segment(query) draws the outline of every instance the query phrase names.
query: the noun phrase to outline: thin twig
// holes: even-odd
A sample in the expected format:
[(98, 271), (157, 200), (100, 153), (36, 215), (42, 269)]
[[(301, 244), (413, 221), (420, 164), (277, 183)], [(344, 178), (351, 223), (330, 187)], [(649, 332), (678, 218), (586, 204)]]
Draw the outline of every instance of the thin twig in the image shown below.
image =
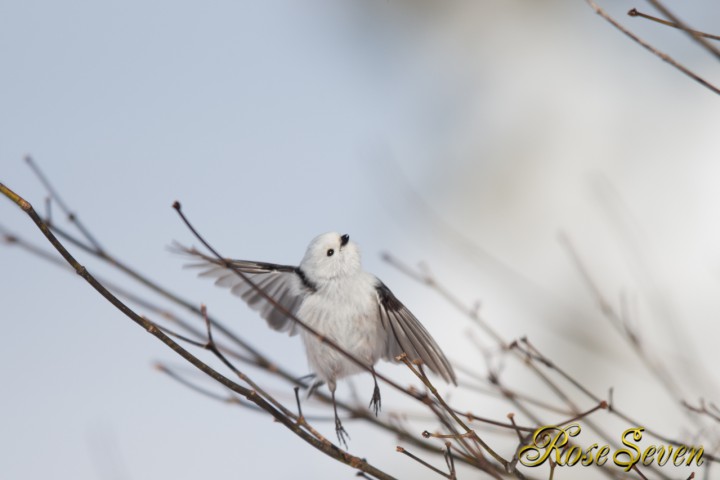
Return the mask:
[(453, 454), (452, 455), (451, 444), (450, 442), (446, 442), (445, 446), (446, 446), (445, 454), (444, 454), (449, 471), (449, 478), (452, 480), (456, 480), (456, 473)]
[[(467, 315), (471, 315), (471, 309), (467, 308), (434, 278), (428, 280), (405, 265), (397, 259), (392, 258), (392, 265), (401, 266), (400, 271), (407, 274), (411, 278), (427, 285), (432, 289), (437, 292), (451, 304)], [(575, 406), (566, 393), (561, 390), (558, 386), (533, 363), (526, 363), (527, 367), (554, 391), (564, 402), (568, 403), (576, 414), (580, 414), (580, 410)], [(577, 387), (586, 395), (598, 404), (602, 402), (600, 398), (593, 394), (579, 382), (563, 371), (561, 375)], [(615, 407), (611, 408), (609, 403), (608, 410), (614, 415), (626, 422), (633, 425), (644, 425), (645, 423), (635, 420)], [(682, 444), (682, 442), (667, 437), (647, 427), (644, 432), (666, 443), (677, 444)], [(586, 422), (589, 427), (595, 431), (610, 444), (616, 443), (593, 422)], [(535, 349), (538, 362), (553, 369), (558, 367), (547, 358), (541, 355)], [(500, 345), (514, 346), (509, 351), (524, 356), (520, 349), (515, 348), (513, 342), (508, 342), (499, 337)], [(704, 458), (714, 462), (719, 462), (718, 457), (705, 453)], [(507, 397), (519, 408), (524, 408), (521, 404), (511, 397)], [(611, 476), (615, 476), (614, 472), (602, 468), (603, 473)], [(666, 475), (654, 468), (658, 475), (664, 478), (668, 478)], [(499, 382), (499, 378), (490, 378), (491, 382)], [(546, 424), (544, 422), (536, 421), (538, 425)], [(533, 355), (527, 357), (533, 360)]]
[(720, 35), (711, 34), (697, 30), (693, 29), (684, 28), (678, 24), (674, 22), (666, 20), (639, 11), (635, 8), (632, 8), (628, 13), (629, 16), (634, 17), (639, 17), (647, 19), (660, 24), (674, 28), (681, 29), (703, 37), (715, 40), (720, 40)]
[(719, 50), (705, 38), (692, 29), (684, 22), (667, 8), (663, 3), (658, 0), (647, 0), (652, 5), (666, 17), (671, 21), (677, 25), (679, 29), (683, 31), (690, 36), (693, 40), (710, 53), (718, 60), (720, 60), (720, 50)]
[(438, 402), (460, 427), (464, 430), (466, 435), (455, 435), (456, 439), (468, 437), (473, 439), (497, 461), (507, 469), (508, 462), (504, 459), (485, 442), (480, 437), (476, 432), (472, 429), (450, 408), (434, 386), (429, 380), (422, 370), (416, 368), (408, 359), (406, 355), (402, 355), (401, 359), (410, 369), (423, 383), (430, 391)]
[(247, 404), (241, 401), (238, 397), (232, 396), (223, 396), (195, 384), (183, 377), (167, 366), (161, 363), (157, 363), (155, 366), (156, 369), (186, 387), (200, 394), (222, 403), (235, 403), (259, 409), (259, 407), (251, 404)]
[[(55, 201), (68, 218), (78, 229), (85, 238), (92, 244), (94, 248), (100, 252), (102, 252), (103, 248), (93, 235), (85, 227), (76, 214), (70, 210), (53, 186), (30, 155), (26, 155), (25, 161), (49, 193), (51, 198), (55, 200)], [(50, 210), (48, 206), (48, 216), (50, 212)]]
[(69, 253), (38, 215), (29, 202), (0, 182), (0, 193), (9, 199), (25, 212), (52, 245), (84, 280), (88, 283), (102, 296), (125, 315), (163, 343), (195, 367), (222, 385), (243, 396), (269, 413), (287, 428), (312, 446), (334, 459), (382, 479), (392, 479), (393, 477), (360, 458), (353, 456), (331, 444), (322, 442), (303, 429), (271, 404), (254, 392), (235, 383), (200, 360), (174, 341), (151, 323), (137, 314), (97, 281), (94, 276)]
[(641, 471), (637, 466), (635, 463), (632, 467), (632, 470), (635, 471), (642, 480), (648, 480), (648, 479)]
[[(260, 352), (221, 324), (218, 320), (206, 315), (207, 319), (211, 321), (214, 329), (220, 330), (226, 337), (251, 354), (252, 358), (218, 345), (219, 349), (226, 352), (234, 358), (256, 366), (289, 382), (305, 387), (296, 375), (288, 372), (272, 362)], [(193, 304), (166, 290), (111, 256), (107, 251), (100, 252), (64, 231), (60, 231), (61, 236), (76, 246), (117, 268), (135, 280), (157, 292), (167, 299), (184, 307), (198, 316), (202, 316), (200, 309)], [(352, 417), (362, 419), (380, 428), (393, 433), (402, 439), (420, 448), (430, 451), (436, 450), (429, 442), (422, 442), (404, 428), (381, 420), (370, 414), (366, 409), (352, 406), (338, 399), (336, 404), (350, 413)], [(117, 286), (95, 277), (103, 284), (130, 301), (177, 324), (198, 339), (202, 338), (201, 332), (189, 323), (166, 310)], [(61, 258), (32, 245), (1, 226), (0, 228), (5, 243), (18, 246), (37, 256), (63, 267), (68, 266)], [(327, 404), (331, 402), (330, 397), (322, 392), (315, 392), (315, 397)], [(197, 346), (205, 343), (171, 332), (177, 338), (182, 338)], [(462, 456), (462, 461), (475, 465), (476, 461)], [(312, 416), (313, 420), (325, 421), (325, 417)], [(165, 333), (170, 333), (167, 328), (156, 324), (156, 327), (165, 329)], [(50, 226), (51, 230), (58, 231), (58, 227)]]
[(720, 422), (720, 409), (711, 402), (708, 407), (703, 399), (699, 399), (699, 407), (694, 407), (684, 400), (681, 403), (685, 408), (693, 412), (705, 415), (707, 416), (716, 422)]
[(621, 25), (612, 17), (600, 7), (592, 0), (585, 0), (594, 11), (608, 22), (614, 27), (638, 44), (665, 62), (669, 64), (689, 77), (715, 93), (720, 95), (720, 89), (704, 79), (681, 64), (665, 53), (660, 51)]
[(405, 455), (419, 463), (434, 472), (446, 478), (450, 479), (454, 478), (449, 475), (441, 470), (435, 467), (424, 460), (411, 453), (401, 446), (396, 447), (397, 452), (399, 452)]
[[(583, 386), (570, 375), (541, 353), (533, 346), (533, 351), (532, 358), (537, 360), (543, 365), (554, 371), (578, 388), (587, 396), (598, 403), (604, 402), (599, 398)], [(611, 403), (606, 404), (608, 411), (630, 424), (635, 425), (644, 425), (644, 423), (633, 419), (621, 412)], [(681, 445), (682, 441), (665, 436), (649, 428), (645, 427), (645, 433), (654, 437), (665, 443), (677, 445)], [(720, 457), (714, 456), (705, 452), (702, 459), (720, 463)]]
[[(226, 258), (220, 255), (204, 238), (195, 228), (182, 211), (180, 203), (176, 201), (172, 206), (178, 213), (182, 220), (197, 239), (214, 255), (216, 262), (231, 271), (253, 288), (253, 290), (267, 301), (276, 309), (303, 329), (314, 336), (320, 342), (329, 346), (351, 361), (356, 365), (373, 374), (387, 384), (413, 398), (422, 400), (417, 394), (401, 386), (387, 377), (377, 372), (373, 372), (370, 366), (360, 360), (348, 352), (331, 339), (323, 335), (308, 325), (276, 300), (256, 284), (244, 273), (238, 269)], [(202, 254), (191, 250), (195, 254)], [(211, 261), (208, 257), (204, 257)]]

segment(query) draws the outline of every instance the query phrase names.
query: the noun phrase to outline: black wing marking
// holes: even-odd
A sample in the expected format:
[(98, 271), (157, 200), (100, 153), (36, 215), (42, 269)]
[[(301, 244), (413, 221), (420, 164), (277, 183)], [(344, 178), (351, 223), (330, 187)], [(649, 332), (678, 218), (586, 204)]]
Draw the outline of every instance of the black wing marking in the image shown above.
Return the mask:
[(380, 320), (388, 335), (387, 349), (384, 359), (396, 362), (395, 358), (405, 352), (410, 361), (421, 360), (429, 369), (440, 376), (449, 383), (457, 384), (453, 368), (439, 347), (419, 321), (393, 294), (379, 279), (376, 288), (378, 299)]
[(259, 288), (273, 299), (286, 310), (295, 315), (306, 296), (316, 292), (316, 287), (306, 276), (302, 270), (298, 267), (261, 262), (238, 260), (228, 260), (230, 268), (223, 262), (214, 258), (206, 256), (193, 249), (184, 249), (183, 251), (203, 261), (187, 266), (197, 268), (205, 268), (198, 276), (216, 278), (215, 284), (222, 287), (229, 288), (232, 293), (240, 297), (253, 309), (259, 312), (272, 328), (279, 331), (287, 331), (291, 336), (297, 333), (296, 324), (280, 309), (276, 305), (269, 301), (233, 270), (236, 269), (244, 274)]

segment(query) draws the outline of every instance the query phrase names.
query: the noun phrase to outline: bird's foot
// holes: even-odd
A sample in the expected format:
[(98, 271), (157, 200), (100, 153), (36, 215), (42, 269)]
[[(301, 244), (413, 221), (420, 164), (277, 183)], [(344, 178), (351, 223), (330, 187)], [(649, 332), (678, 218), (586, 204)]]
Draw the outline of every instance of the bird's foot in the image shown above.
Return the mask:
[(381, 396), (379, 387), (376, 382), (374, 389), (372, 397), (368, 408), (372, 408), (376, 416), (378, 416), (378, 414), (381, 409)]
[(335, 419), (335, 427), (338, 440), (340, 445), (347, 449), (348, 447), (347, 440), (350, 438), (349, 435), (344, 428), (339, 418), (337, 416)]

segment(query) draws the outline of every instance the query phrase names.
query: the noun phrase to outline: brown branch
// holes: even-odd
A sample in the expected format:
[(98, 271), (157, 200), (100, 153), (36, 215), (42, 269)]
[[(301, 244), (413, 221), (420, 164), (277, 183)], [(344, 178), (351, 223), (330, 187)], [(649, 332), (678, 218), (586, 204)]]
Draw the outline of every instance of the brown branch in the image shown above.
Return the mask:
[(480, 316), (476, 308), (469, 308), (464, 305), (457, 299), (446, 289), (441, 285), (437, 283), (435, 279), (430, 273), (426, 265), (421, 272), (413, 270), (386, 251), (382, 256), (383, 260), (395, 268), (409, 277), (435, 290), (450, 303), (472, 320), (484, 331), (505, 349), (507, 345), (499, 333)]
[(298, 436), (321, 452), (334, 459), (381, 479), (392, 479), (393, 477), (360, 458), (353, 456), (330, 443), (324, 443), (313, 436), (255, 392), (235, 383), (200, 360), (170, 338), (153, 324), (136, 313), (128, 307), (95, 279), (93, 275), (70, 254), (41, 219), (33, 208), (30, 203), (6, 186), (0, 182), (0, 193), (9, 199), (25, 212), (46, 238), (76, 272), (95, 290), (117, 309), (139, 326), (155, 337), (195, 367), (220, 384), (251, 401), (270, 414), (279, 422)]
[(211, 391), (196, 384), (190, 381), (167, 366), (161, 363), (157, 363), (155, 367), (157, 370), (191, 390), (218, 402), (229, 404), (236, 404), (258, 409), (260, 408), (255, 405), (247, 403), (241, 401), (240, 398), (233, 395), (224, 396)]
[[(427, 434), (431, 437), (455, 440), (461, 449), (450, 443), (445, 443), (443, 455), (450, 474), (440, 473), (448, 478), (454, 478), (455, 472), (455, 459), (476, 467), (488, 472), (492, 477), (499, 478), (498, 473), (503, 474), (510, 473), (519, 478), (524, 478), (521, 473), (512, 471), (515, 465), (513, 461), (505, 465), (505, 473), (501, 470), (499, 466), (485, 460), (481, 451), (475, 443), (480, 437), (464, 423), (463, 416), (469, 421), (478, 420), (496, 426), (514, 430), (520, 437), (520, 431), (530, 427), (518, 427), (512, 418), (510, 424), (475, 417), (471, 414), (463, 413), (451, 408), (439, 395), (425, 375), (421, 365), (408, 365), (418, 378), (428, 380), (423, 382), (428, 393), (421, 393), (411, 388), (407, 390), (413, 398), (420, 401), (428, 407), (450, 433), (446, 434)], [(210, 318), (203, 309), (196, 308), (205, 322), (207, 342), (199, 341), (176, 333), (146, 319), (154, 328), (170, 336), (175, 336), (196, 346), (204, 348), (210, 351), (222, 360), (221, 355), (236, 358), (236, 352), (220, 345), (213, 337), (213, 333), (216, 327), (216, 321)], [(501, 346), (500, 354), (513, 354), (520, 359), (524, 359), (529, 368), (534, 371), (538, 368), (537, 363), (559, 373), (560, 369), (540, 353), (531, 344), (523, 342), (524, 349), (511, 348), (498, 334), (495, 338)], [(267, 402), (271, 408), (310, 435), (314, 435), (305, 421), (300, 406), (296, 388), (295, 393), (298, 404), (297, 415), (284, 408), (279, 402), (273, 404), (274, 398), (269, 394), (258, 389), (247, 389)], [(259, 366), (272, 374), (277, 374), (291, 382), (298, 384), (295, 378), (286, 372), (278, 373), (281, 369), (257, 351), (258, 357), (253, 352), (251, 357), (243, 356), (238, 358), (243, 362)], [(248, 408), (267, 410), (260, 406), (256, 400), (245, 402), (246, 396), (234, 396), (239, 395), (235, 390), (231, 390), (228, 398), (206, 391), (216, 400), (235, 404)], [(408, 435), (408, 431), (400, 426), (378, 423), (380, 427), (392, 431), (423, 448), (437, 452), (437, 448), (432, 448), (429, 443), (420, 441)], [(502, 395), (512, 402), (518, 402), (519, 395), (500, 386), (499, 378), (500, 372), (491, 369), (490, 380), (493, 386), (497, 387)], [(443, 292), (450, 298), (454, 298), (451, 293), (437, 283), (426, 268), (418, 276), (422, 281), (435, 290)], [(564, 402), (570, 402), (570, 397), (543, 374), (538, 373), (543, 380), (550, 385)], [(572, 420), (585, 417), (599, 409), (607, 407), (601, 403), (588, 412), (582, 413), (577, 413), (577, 408), (571, 403), (571, 409), (574, 416)], [(466, 308), (461, 302), (457, 301), (456, 306), (467, 314), (469, 318), (481, 318), (476, 307)], [(631, 335), (637, 331), (626, 323), (620, 323), (626, 330), (626, 335)], [(240, 371), (231, 364), (229, 358), (225, 358), (224, 364), (233, 371)], [(14, 244), (18, 240), (13, 235), (7, 234), (5, 240)], [(194, 337), (202, 339), (203, 335), (198, 335), (195, 328), (190, 326)], [(617, 477), (616, 473), (604, 468), (602, 472)], [(366, 478), (371, 477), (361, 470), (357, 475)], [(369, 421), (376, 420), (370, 416), (358, 415)], [(183, 321), (163, 314), (164, 317), (174, 321)], [(351, 412), (368, 413), (346, 407)], [(575, 386), (582, 390), (583, 386), (578, 382)], [(554, 465), (551, 464), (551, 479), (554, 471)], [(529, 398), (521, 399), (525, 402), (531, 403)], [(202, 394), (205, 389), (195, 388)], [(586, 389), (583, 394), (593, 395)], [(93, 246), (85, 246), (90, 250), (95, 250)], [(315, 435), (316, 438), (322, 442), (322, 437)], [(619, 315), (627, 321), (626, 315)], [(113, 260), (106, 260), (112, 264)], [(237, 375), (244, 381), (244, 377)], [(103, 255), (98, 255), (101, 260)], [(232, 331), (227, 333), (232, 336)], [(611, 394), (608, 398), (613, 399)]]
[[(584, 387), (579, 382), (541, 353), (533, 346), (533, 351), (532, 358), (539, 361), (543, 365), (556, 372), (571, 383), (579, 388), (588, 397), (597, 402), (602, 402), (602, 400)], [(613, 404), (609, 403), (606, 405), (609, 412), (632, 425), (644, 425), (644, 423), (633, 419), (620, 411)], [(681, 441), (663, 435), (649, 428), (645, 427), (645, 433), (658, 439), (665, 443), (681, 445)], [(707, 453), (705, 453), (702, 459), (714, 462), (720, 462), (720, 458)]]
[[(295, 323), (301, 328), (312, 335), (320, 342), (331, 347), (353, 363), (399, 391), (418, 400), (421, 400), (418, 395), (403, 387), (387, 377), (372, 370), (372, 368), (342, 348), (333, 340), (323, 335), (308, 325), (276, 300), (251, 280), (248, 276), (233, 265), (231, 261), (219, 254), (203, 237), (195, 228), (183, 212), (179, 202), (175, 201), (172, 206), (178, 213), (184, 223), (193, 234), (213, 255), (217, 261), (224, 267), (231, 271), (249, 285), (257, 294), (270, 303), (273, 307)], [(190, 253), (194, 250), (188, 250)]]
[(720, 422), (720, 410), (716, 405), (711, 402), (708, 407), (703, 399), (699, 399), (699, 407), (694, 407), (684, 400), (681, 403), (685, 408), (693, 412), (708, 416), (710, 418), (716, 422)]
[(674, 14), (658, 0), (647, 0), (652, 5), (666, 17), (678, 26), (678, 28), (690, 36), (693, 40), (710, 53), (718, 60), (720, 60), (720, 51), (705, 38), (697, 33), (678, 17)]
[(419, 463), (425, 467), (438, 474), (446, 478), (450, 479), (454, 478), (430, 464), (424, 460), (406, 450), (406, 449), (400, 446), (396, 446), (396, 451), (405, 455)]
[(633, 472), (634, 470), (642, 480), (648, 480), (648, 479), (641, 471), (637, 466), (638, 465), (633, 465), (632, 468)]
[(710, 90), (716, 94), (720, 94), (720, 89), (702, 78), (675, 60), (667, 54), (658, 50), (636, 35), (631, 32), (621, 25), (612, 17), (600, 7), (592, 0), (586, 0), (589, 6), (599, 15), (614, 27), (638, 44), (662, 60)]
[[(644, 350), (634, 328), (629, 325), (626, 318), (615, 310), (602, 293), (574, 247), (570, 239), (562, 232), (559, 237), (560, 242), (565, 248), (570, 258), (586, 285), (593, 295), (602, 313), (619, 332), (627, 334), (624, 337), (646, 367), (655, 377), (673, 399), (679, 403), (683, 403), (681, 390), (660, 360), (656, 358), (651, 358), (649, 353)], [(650, 429), (646, 428), (646, 432), (667, 443), (681, 444), (677, 440), (673, 440)], [(629, 416), (618, 410), (611, 403), (610, 411), (621, 419), (636, 424), (640, 424), (632, 420)], [(705, 458), (711, 461), (720, 462), (720, 458), (706, 453)], [(555, 365), (546, 364), (566, 377), (570, 378), (567, 373), (559, 371)], [(587, 391), (583, 391), (586, 395), (597, 401), (599, 398)], [(547, 358), (543, 356), (542, 362), (550, 362)]]
[[(145, 286), (150, 288), (168, 299), (185, 307), (194, 313), (202, 316), (202, 312), (192, 304), (169, 292), (111, 256), (104, 250), (98, 250), (95, 246), (86, 244), (80, 240), (54, 226), (48, 225), (53, 230), (57, 232), (67, 240), (80, 248), (119, 269)], [(248, 350), (255, 358), (248, 358), (231, 351), (227, 352), (245, 362), (255, 364), (294, 383), (298, 383), (295, 378), (282, 371), (249, 345), (239, 339), (215, 320), (208, 317), (214, 327), (221, 329), (225, 335), (234, 340), (242, 347)], [(399, 436), (424, 449), (432, 449), (428, 443), (421, 442), (409, 435), (407, 431), (396, 427), (390, 424), (380, 422), (363, 411), (358, 410), (337, 402), (356, 417), (360, 417), (383, 428), (394, 432)], [(197, 338), (202, 338), (198, 331), (171, 313), (139, 298), (135, 297), (133, 301), (160, 313), (163, 317), (173, 321), (192, 333)], [(165, 330), (164, 332), (188, 342), (196, 346), (203, 346), (198, 341), (179, 334), (157, 324), (153, 324), (156, 328)], [(463, 456), (462, 460), (478, 467), (477, 461)], [(327, 402), (327, 397), (321, 394), (320, 398)], [(8, 235), (8, 240), (16, 240)], [(219, 350), (226, 350), (218, 346)]]
[(635, 8), (632, 8), (628, 13), (629, 16), (634, 17), (638, 17), (650, 20), (657, 23), (674, 28), (685, 30), (686, 32), (690, 32), (697, 35), (714, 40), (720, 40), (720, 36), (711, 34), (697, 30), (693, 29), (685, 28), (677, 23), (659, 18), (639, 11)]
[[(227, 259), (218, 253), (203, 237), (194, 227), (182, 211), (180, 203), (176, 201), (173, 206), (183, 221), (196, 238), (213, 254), (217, 262), (233, 272), (250, 286), (258, 294), (303, 329), (316, 337), (320, 342), (330, 346), (357, 365), (366, 370), (372, 372), (375, 376), (396, 389), (417, 400), (424, 401), (424, 397), (411, 390), (402, 387), (386, 377), (372, 370), (368, 366), (338, 345), (331, 339), (321, 334), (300, 319), (253, 282), (248, 276), (238, 269)], [(441, 403), (443, 407), (458, 424), (464, 425), (461, 419), (453, 412), (449, 408), (423, 373), (424, 381)], [(486, 450), (491, 451), (490, 447), (475, 434), (473, 439), (482, 445)], [(450, 426), (448, 422), (444, 420), (445, 426)], [(518, 471), (515, 475), (521, 475)], [(442, 416), (438, 416), (442, 421)]]
[(451, 443), (446, 441), (446, 449), (444, 455), (449, 472), (449, 478), (452, 480), (456, 480), (456, 472), (455, 468), (454, 459), (451, 448)]
[[(556, 371), (560, 370), (563, 373), (557, 372), (597, 404), (601, 404), (602, 400), (591, 392), (579, 382), (554, 364), (546, 357), (542, 355), (533, 347), (534, 355), (528, 355), (529, 352), (523, 352), (515, 346), (509, 347), (517, 342), (510, 343), (499, 336), (498, 341), (501, 345), (508, 345), (508, 350), (517, 354), (519, 359), (536, 375), (577, 414), (581, 412), (570, 399), (568, 395), (545, 374), (538, 367), (534, 362), (529, 362), (524, 359), (537, 361), (543, 365)], [(473, 309), (467, 307), (435, 279), (416, 272), (395, 258), (387, 255), (386, 259), (391, 259), (391, 264), (400, 267), (399, 270), (417, 281), (429, 286), (433, 290), (437, 292), (453, 306), (472, 319)], [(644, 424), (635, 420), (615, 407), (608, 403), (608, 411), (619, 418), (633, 425), (639, 425)], [(646, 433), (666, 443), (679, 444), (683, 443), (660, 434), (652, 429), (645, 428)], [(586, 421), (587, 425), (596, 432), (609, 444), (617, 444), (593, 422)], [(715, 462), (720, 461), (718, 457), (706, 453), (703, 458)], [(616, 476), (614, 472), (602, 468), (603, 473), (610, 476)], [(661, 478), (670, 478), (655, 468), (653, 469)], [(523, 406), (513, 398), (507, 397), (517, 406)], [(491, 382), (499, 382), (499, 378), (490, 378)], [(539, 426), (545, 422), (536, 421)]]
[[(432, 276), (425, 267), (424, 273), (418, 273), (408, 267), (397, 259), (385, 253), (384, 258), (402, 272), (414, 279), (428, 286), (439, 294), (453, 306), (474, 321), (481, 321), (485, 329), (502, 348), (517, 355), (520, 360), (536, 375), (576, 414), (580, 414), (580, 410), (570, 397), (543, 372), (535, 365), (526, 361), (524, 357), (513, 346), (514, 342), (509, 342), (504, 339), (479, 317), (475, 309), (467, 307), (446, 288)], [(517, 399), (508, 397), (516, 407), (520, 409), (539, 425), (543, 423), (529, 412)], [(609, 442), (609, 436), (601, 431), (598, 426), (588, 422), (589, 426), (601, 434), (601, 436)], [(491, 375), (490, 381), (499, 385), (500, 381), (498, 377)], [(600, 403), (602, 399), (594, 398), (596, 403)]]
[(517, 427), (516, 423), (514, 419), (515, 415), (514, 413), (511, 413), (507, 414), (507, 417), (511, 422), (518, 437), (518, 440), (522, 442), (523, 441), (523, 437), (521, 432), (521, 428)]
[[(567, 414), (568, 410), (538, 399), (504, 386), (498, 383), (495, 375), (492, 380), (475, 375), (472, 371), (456, 362), (453, 366), (456, 370), (472, 376), (477, 379), (486, 381), (490, 384), (492, 388), (479, 385), (460, 380), (458, 383), (460, 387), (486, 395), (490, 396), (521, 400), (526, 403), (554, 413)], [(465, 415), (472, 417), (472, 413), (469, 412)]]
[[(288, 418), (295, 420), (295, 423), (303, 427), (315, 437), (325, 444), (332, 444), (329, 440), (312, 427), (301, 414), (300, 405), (298, 400), (298, 415), (296, 415), (284, 406), (271, 395), (264, 390), (243, 372), (242, 372), (231, 362), (227, 358), (220, 350), (214, 340), (212, 332), (212, 324), (208, 319), (206, 306), (203, 304), (200, 308), (202, 314), (205, 321), (207, 333), (207, 341), (204, 348), (210, 351), (240, 379), (249, 385), (254, 391), (258, 393), (284, 414)], [(297, 399), (297, 390), (295, 390), (296, 396)]]
[(454, 436), (455, 439), (471, 438), (481, 446), (486, 451), (507, 470), (509, 462), (503, 458), (496, 452), (485, 442), (481, 439), (479, 435), (464, 422), (447, 404), (443, 398), (421, 369), (415, 367), (409, 360), (406, 355), (402, 354), (401, 359), (408, 367), (423, 383), (433, 395), (440, 405), (464, 431), (464, 434)]
[(98, 251), (102, 253), (103, 249), (100, 244), (79, 219), (77, 215), (69, 209), (47, 178), (34, 161), (31, 156), (27, 155), (24, 159), (30, 168), (50, 194), (46, 204), (48, 213), (48, 224), (50, 224), (50, 200), (54, 199), (57, 204), (66, 215), (69, 221), (73, 223), (87, 240)]
[[(211, 322), (214, 329), (218, 329), (230, 340), (250, 353), (253, 357), (248, 357), (226, 347), (218, 345), (219, 349), (236, 359), (258, 367), (291, 383), (308, 388), (298, 380), (298, 376), (287, 371), (275, 364), (260, 352), (222, 325), (218, 320), (206, 315), (207, 320)], [(202, 316), (202, 312), (195, 305), (164, 289), (139, 273), (111, 256), (107, 250), (100, 252), (64, 231), (60, 231), (61, 236), (74, 245), (125, 273), (135, 280), (157, 292), (167, 299), (186, 308), (198, 316)], [(430, 443), (421, 441), (398, 424), (383, 421), (370, 414), (364, 407), (352, 406), (338, 399), (337, 405), (347, 411), (354, 418), (359, 418), (396, 435), (400, 438), (424, 450), (435, 452), (437, 450)], [(96, 276), (97, 280), (117, 294), (146, 309), (157, 313), (164, 318), (178, 325), (197, 339), (203, 339), (203, 334), (191, 324), (163, 308)], [(32, 245), (0, 226), (0, 230), (6, 243), (25, 249), (30, 253), (62, 267), (69, 267), (61, 258)], [(205, 342), (192, 339), (172, 331), (166, 327), (156, 324), (157, 328), (163, 329), (164, 333), (204, 349)], [(314, 395), (328, 405), (331, 401), (328, 395), (318, 390)], [(477, 466), (473, 458), (461, 457), (461, 461)], [(324, 420), (327, 418), (314, 416), (313, 420)], [(58, 227), (50, 225), (51, 230), (58, 232)], [(253, 407), (252, 405), (242, 404), (247, 407)], [(193, 391), (199, 389), (190, 387)], [(72, 271), (71, 267), (66, 270)]]

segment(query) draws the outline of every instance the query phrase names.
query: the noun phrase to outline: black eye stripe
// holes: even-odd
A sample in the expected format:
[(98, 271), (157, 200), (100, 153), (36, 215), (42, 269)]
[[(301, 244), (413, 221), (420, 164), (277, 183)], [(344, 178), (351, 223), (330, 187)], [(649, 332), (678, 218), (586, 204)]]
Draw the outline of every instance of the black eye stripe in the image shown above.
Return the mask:
[(334, 253), (334, 249), (328, 249), (327, 252), (327, 256), (332, 256)]

